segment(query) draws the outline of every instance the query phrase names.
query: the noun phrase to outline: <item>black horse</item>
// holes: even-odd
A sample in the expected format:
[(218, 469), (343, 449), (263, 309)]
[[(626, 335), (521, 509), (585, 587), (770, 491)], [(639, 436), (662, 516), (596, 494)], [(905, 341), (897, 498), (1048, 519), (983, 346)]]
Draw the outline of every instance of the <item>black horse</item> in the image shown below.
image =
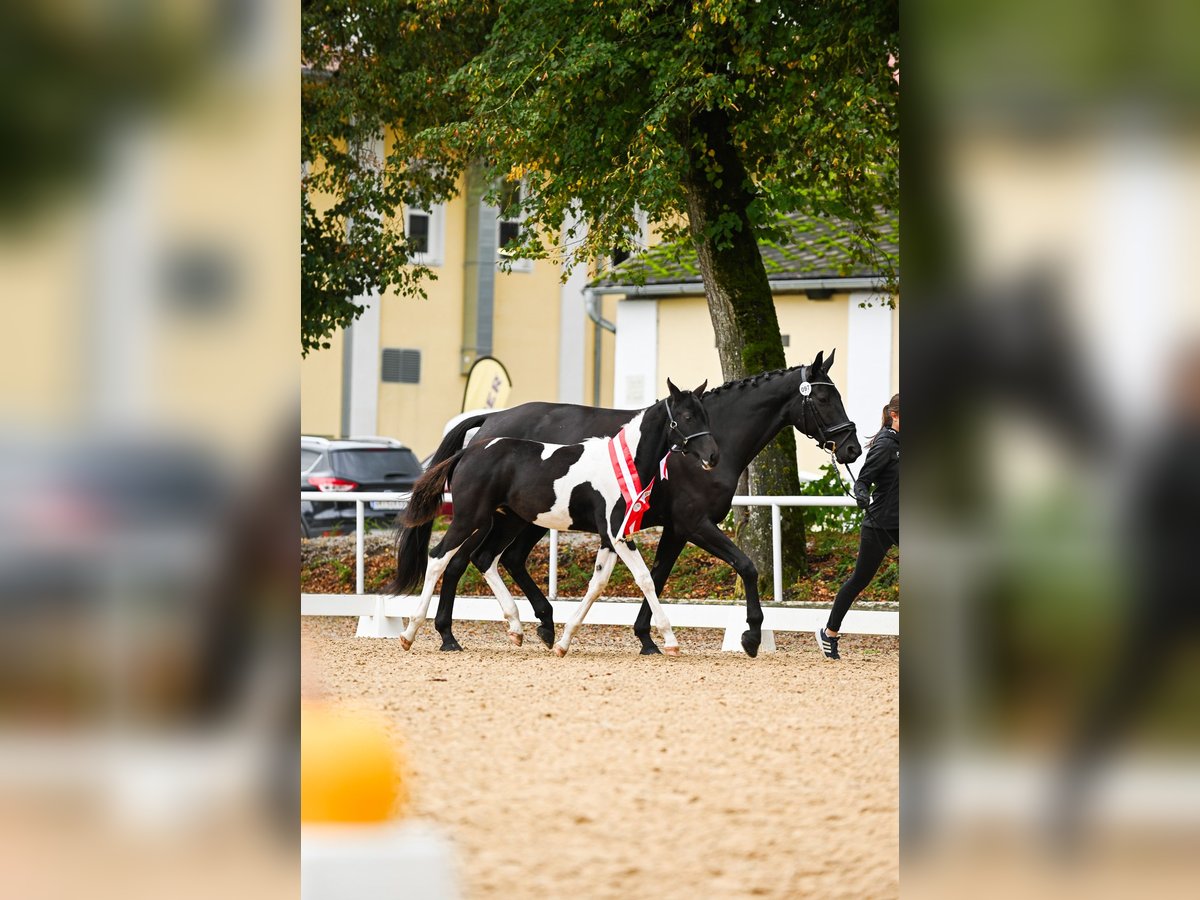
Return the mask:
[[(748, 629), (741, 638), (746, 654), (756, 657), (761, 641), (762, 613), (757, 590), (758, 571), (752, 561), (718, 527), (728, 513), (741, 475), (754, 457), (784, 428), (791, 425), (834, 452), (839, 462), (853, 463), (862, 453), (853, 422), (849, 422), (836, 387), (827, 376), (835, 357), (819, 352), (811, 365), (760, 374), (714, 388), (702, 397), (712, 430), (721, 444), (720, 461), (714, 473), (701, 473), (695, 465), (674, 455), (668, 462), (669, 481), (654, 486), (644, 526), (664, 526), (651, 574), (659, 596), (684, 545), (689, 541), (731, 565), (742, 580), (746, 595)], [(546, 403), (527, 403), (505, 411), (468, 418), (446, 434), (430, 465), (451, 457), (461, 446), (467, 431), (479, 427), (472, 444), (508, 434), (562, 443), (615, 434), (633, 415), (632, 411)], [(548, 647), (554, 644), (553, 609), (526, 569), (527, 556), (548, 529), (537, 525), (507, 526), (504, 513), (498, 513), (493, 529), (506, 536), (513, 527), (518, 532), (499, 559), (532, 604), (540, 623), (536, 631)], [(445, 570), (436, 621), (445, 651), (461, 649), (452, 632), (452, 610), (458, 582), (470, 561), (486, 572), (497, 552), (485, 534), (477, 534), (458, 552)], [(645, 655), (660, 652), (650, 635), (651, 608), (643, 602), (634, 627)]]
[[(692, 392), (680, 391), (669, 381), (670, 397), (634, 415), (613, 438), (593, 437), (579, 443), (558, 444), (502, 436), (476, 442), (431, 467), (415, 485), (398, 543), (396, 591), (411, 589), (424, 576), (420, 607), (399, 639), (407, 651), (425, 617), (435, 584), (457, 551), (476, 534), (484, 536), (474, 556), (503, 609), (512, 642), (519, 645), (524, 637), (517, 608), (498, 573), (499, 555), (530, 522), (544, 528), (582, 530), (600, 534), (602, 545), (588, 593), (554, 650), (564, 656), (573, 633), (608, 580), (617, 556), (627, 564), (651, 607), (669, 655), (678, 655), (678, 644), (655, 592), (653, 579), (628, 535), (640, 526), (646, 497), (673, 451), (699, 460), (688, 464), (700, 472), (712, 472), (719, 459), (717, 444), (709, 430), (707, 416), (700, 398), (706, 384)], [(434, 519), (447, 481), (455, 496), (455, 515), (445, 536), (432, 553), (427, 553)], [(690, 483), (694, 491), (703, 483), (704, 475)], [(508, 514), (493, 517), (502, 507)]]

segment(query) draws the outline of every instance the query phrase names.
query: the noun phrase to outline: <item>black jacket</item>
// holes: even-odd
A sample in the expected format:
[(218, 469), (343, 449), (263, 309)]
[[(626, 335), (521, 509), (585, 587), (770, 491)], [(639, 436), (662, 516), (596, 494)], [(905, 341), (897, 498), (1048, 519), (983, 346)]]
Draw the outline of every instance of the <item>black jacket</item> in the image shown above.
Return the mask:
[[(864, 525), (887, 529), (897, 536), (899, 528), (899, 477), (900, 444), (898, 432), (886, 427), (874, 438), (854, 486), (855, 497), (861, 501), (871, 497), (868, 513), (864, 519)], [(871, 489), (874, 485), (873, 497)]]

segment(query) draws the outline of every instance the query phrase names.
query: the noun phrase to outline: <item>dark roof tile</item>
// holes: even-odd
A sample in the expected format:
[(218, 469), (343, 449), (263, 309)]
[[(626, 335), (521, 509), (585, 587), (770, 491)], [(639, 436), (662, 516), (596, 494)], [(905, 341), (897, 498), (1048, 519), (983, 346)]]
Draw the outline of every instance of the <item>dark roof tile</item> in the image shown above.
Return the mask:
[[(768, 239), (759, 242), (769, 280), (852, 278), (857, 277), (884, 277), (888, 270), (898, 269), (898, 223), (895, 214), (884, 215), (879, 230), (882, 239), (872, 251), (863, 253), (872, 263), (856, 257), (853, 250), (861, 241), (854, 226), (835, 220), (792, 214), (782, 218), (791, 238), (783, 244)], [(697, 258), (688, 240), (655, 246), (600, 275), (590, 286), (598, 288), (649, 285), (703, 283)]]

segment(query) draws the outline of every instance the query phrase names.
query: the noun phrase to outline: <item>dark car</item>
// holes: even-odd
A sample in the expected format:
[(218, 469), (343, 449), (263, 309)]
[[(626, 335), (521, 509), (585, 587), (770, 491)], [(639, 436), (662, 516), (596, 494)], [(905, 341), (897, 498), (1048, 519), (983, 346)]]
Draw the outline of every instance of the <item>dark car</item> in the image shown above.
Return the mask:
[[(409, 492), (422, 473), (421, 463), (412, 451), (398, 440), (380, 437), (334, 439), (301, 436), (301, 490), (335, 493), (394, 491), (398, 494), (396, 499), (368, 501), (364, 506), (364, 523), (389, 524), (407, 505)], [(302, 535), (310, 537), (331, 533), (350, 533), (356, 526), (355, 503), (317, 503), (301, 500)]]

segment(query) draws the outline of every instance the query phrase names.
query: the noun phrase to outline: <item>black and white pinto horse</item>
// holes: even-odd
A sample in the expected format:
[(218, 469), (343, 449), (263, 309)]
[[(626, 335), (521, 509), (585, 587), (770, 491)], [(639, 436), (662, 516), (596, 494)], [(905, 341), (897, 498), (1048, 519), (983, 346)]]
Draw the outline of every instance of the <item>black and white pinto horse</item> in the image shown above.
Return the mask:
[[(653, 578), (628, 534), (639, 527), (646, 499), (656, 479), (664, 473), (667, 456), (674, 450), (696, 457), (703, 471), (713, 471), (719, 460), (718, 444), (708, 429), (708, 418), (700, 399), (706, 384), (691, 392), (680, 391), (668, 380), (670, 397), (634, 415), (614, 437), (593, 437), (580, 443), (551, 443), (502, 436), (475, 443), (431, 467), (414, 486), (397, 549), (396, 592), (412, 589), (423, 575), (424, 584), (418, 608), (399, 640), (407, 651), (426, 616), (434, 588), (450, 561), (469, 539), (481, 532), (486, 536), (473, 556), (501, 605), (513, 644), (521, 645), (523, 633), (518, 610), (498, 571), (499, 555), (528, 524), (561, 530), (582, 530), (602, 535), (595, 570), (583, 602), (566, 626), (554, 652), (563, 657), (593, 601), (607, 583), (618, 556), (628, 566), (649, 605), (669, 655), (679, 655), (678, 642), (655, 592)], [(454, 516), (445, 537), (428, 553), (432, 520), (440, 508), (443, 486), (449, 483), (454, 496)], [(502, 509), (508, 514), (493, 521), (495, 512)]]
[[(755, 657), (761, 642), (762, 613), (758, 593), (756, 565), (718, 527), (730, 510), (740, 476), (757, 454), (783, 429), (791, 425), (833, 453), (840, 463), (853, 463), (863, 453), (853, 423), (848, 420), (838, 391), (828, 375), (836, 354), (819, 352), (811, 365), (760, 374), (723, 385), (706, 393), (702, 399), (711, 429), (720, 442), (721, 452), (717, 468), (711, 473), (676, 453), (667, 462), (668, 481), (659, 480), (651, 492), (642, 527), (663, 526), (652, 573), (655, 596), (661, 596), (669, 575), (685, 544), (690, 542), (733, 566), (742, 581), (746, 598), (748, 630), (742, 635), (742, 645), (748, 656)], [(452, 632), (452, 612), (458, 582), (470, 562), (486, 572), (497, 556), (531, 603), (540, 623), (536, 631), (548, 647), (554, 644), (553, 609), (525, 566), (528, 555), (548, 529), (497, 511), (491, 529), (480, 528), (454, 556), (445, 569), (436, 620), (443, 650), (461, 650)], [(457, 452), (470, 429), (479, 428), (471, 446), (506, 435), (566, 443), (613, 435), (630, 422), (631, 411), (537, 402), (466, 419), (445, 435), (430, 464), (437, 464)], [(634, 627), (645, 655), (660, 652), (650, 633), (652, 607), (644, 601)]]

